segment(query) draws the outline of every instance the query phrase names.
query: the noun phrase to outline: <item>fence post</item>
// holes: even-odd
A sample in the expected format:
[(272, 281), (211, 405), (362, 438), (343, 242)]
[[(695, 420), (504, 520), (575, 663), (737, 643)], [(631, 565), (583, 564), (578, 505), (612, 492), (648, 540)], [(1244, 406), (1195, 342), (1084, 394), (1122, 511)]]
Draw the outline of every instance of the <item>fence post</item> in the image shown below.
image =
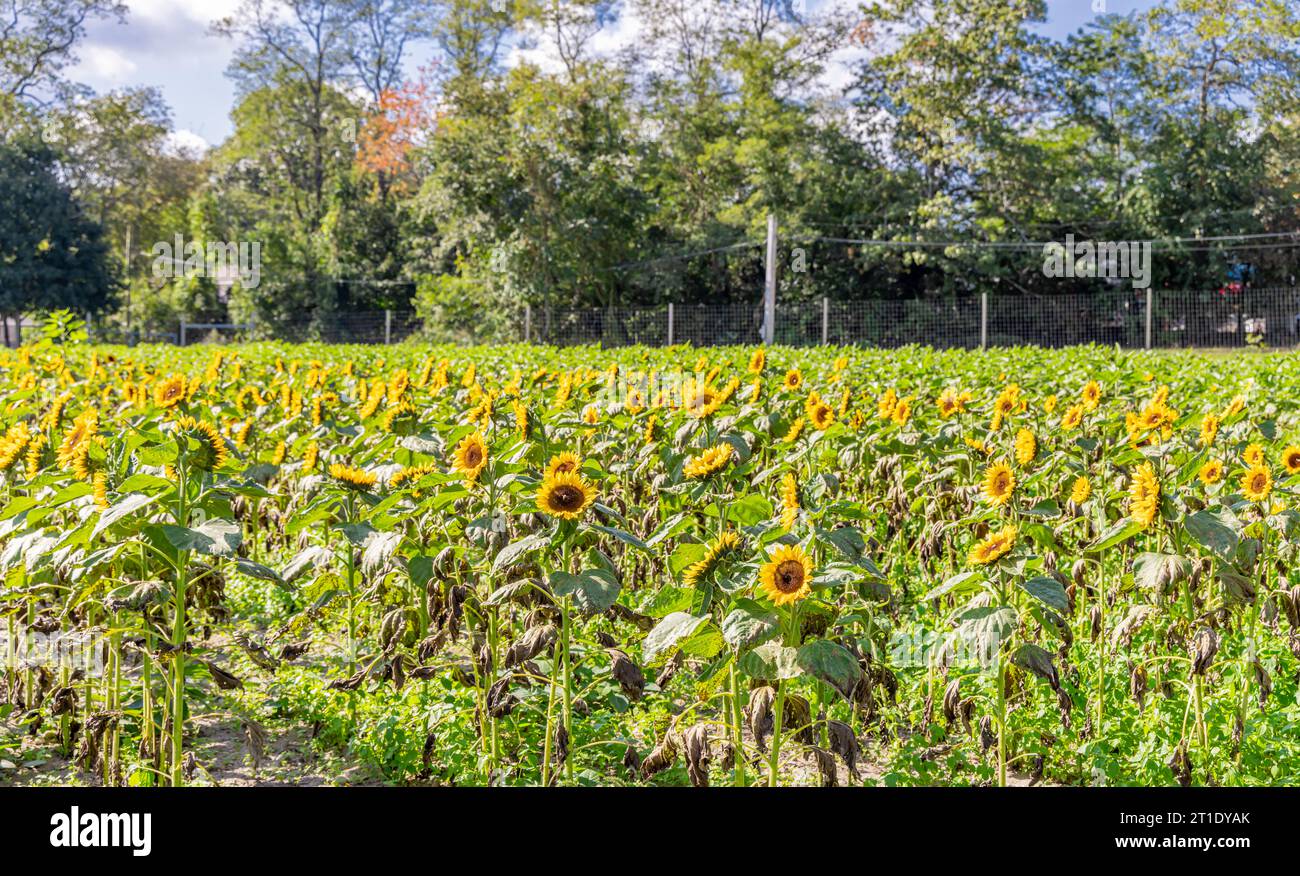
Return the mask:
[(981, 292), (981, 299), (980, 336), (980, 350), (987, 349), (988, 309), (988, 296), (987, 292)]
[(672, 346), (674, 343), (674, 304), (669, 302), (667, 312), (667, 346)]
[(186, 342), (187, 322), (185, 318), (181, 318), (179, 329), (179, 338), (180, 346), (185, 346)]
[(764, 308), (764, 343), (770, 347), (774, 342), (775, 332), (776, 265), (777, 253), (777, 220), (774, 214), (768, 214), (767, 221), (766, 262)]
[(525, 304), (524, 323), (524, 343), (531, 343), (531, 305), (527, 303)]
[(1152, 348), (1153, 316), (1153, 291), (1149, 286), (1146, 291), (1145, 337), (1145, 349), (1149, 350)]
[(385, 318), (384, 341), (385, 345), (389, 345), (391, 342), (392, 316), (392, 311), (389, 309), (385, 309)]
[(828, 296), (824, 296), (822, 300), (822, 338), (821, 342), (823, 346), (828, 345), (829, 335), (829, 300)]

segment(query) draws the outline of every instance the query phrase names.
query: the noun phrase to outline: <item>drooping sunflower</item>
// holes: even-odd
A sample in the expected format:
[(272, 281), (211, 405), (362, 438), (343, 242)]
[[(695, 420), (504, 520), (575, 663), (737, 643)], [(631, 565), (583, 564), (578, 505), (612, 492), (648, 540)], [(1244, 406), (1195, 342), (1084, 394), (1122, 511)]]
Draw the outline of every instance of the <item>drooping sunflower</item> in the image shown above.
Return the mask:
[(806, 423), (805, 417), (798, 417), (791, 425), (782, 439), (782, 443), (792, 443), (796, 441), (801, 433)]
[(1200, 467), (1198, 474), (1198, 478), (1204, 485), (1208, 486), (1217, 483), (1223, 478), (1224, 466), (1221, 460), (1215, 459), (1210, 459)]
[(186, 378), (180, 374), (173, 374), (154, 388), (154, 401), (157, 406), (164, 409), (170, 409), (180, 404), (185, 400), (187, 388)]
[(878, 418), (882, 420), (888, 420), (892, 418), (896, 406), (898, 402), (898, 397), (894, 389), (890, 388), (877, 399), (877, 408)]
[(537, 496), (537, 503), (540, 510), (551, 516), (568, 520), (575, 520), (581, 517), (595, 500), (597, 493), (595, 487), (584, 479), (576, 472), (565, 472), (546, 477), (540, 487)]
[(989, 535), (984, 539), (973, 546), (968, 555), (969, 562), (975, 565), (986, 565), (995, 561), (1009, 553), (1016, 541), (1018, 530), (1017, 526), (1011, 525)]
[(785, 389), (793, 391), (799, 389), (803, 382), (803, 377), (801, 371), (796, 368), (792, 368), (786, 374), (783, 381), (783, 385)]
[(776, 547), (769, 556), (768, 561), (761, 566), (759, 574), (760, 589), (777, 606), (791, 605), (807, 597), (811, 592), (810, 582), (813, 572), (813, 563), (799, 545), (782, 545)]
[(0, 439), (0, 471), (6, 471), (11, 468), (22, 454), (32, 437), (31, 431), (25, 421), (19, 421), (7, 429), (3, 439)]
[(1032, 462), (1037, 452), (1037, 443), (1036, 438), (1030, 429), (1020, 428), (1017, 433), (1014, 442), (1015, 455), (1017, 463), (1021, 466), (1025, 466)]
[(719, 471), (730, 462), (734, 454), (734, 449), (730, 443), (722, 442), (706, 449), (701, 453), (687, 461), (683, 468), (683, 473), (689, 478), (695, 479), (707, 477)]
[(984, 496), (992, 503), (996, 505), (1006, 505), (1012, 497), (1016, 485), (1015, 477), (1009, 465), (1001, 461), (990, 464), (986, 469), (983, 487)]
[(1269, 469), (1262, 464), (1252, 466), (1243, 473), (1241, 480), (1241, 490), (1247, 500), (1255, 502), (1264, 502), (1268, 497), (1272, 488), (1272, 478)]
[[(182, 449), (186, 454), (186, 461), (191, 467), (204, 471), (213, 471), (220, 468), (227, 459), (226, 441), (213, 423), (187, 416), (181, 416), (176, 421), (176, 429), (186, 440), (185, 445)], [(189, 447), (188, 439), (193, 439), (198, 447), (193, 448)]]
[(1070, 502), (1076, 505), (1081, 505), (1087, 501), (1091, 495), (1091, 486), (1087, 476), (1078, 476), (1073, 483), (1069, 499)]
[(92, 481), (93, 493), (93, 500), (95, 505), (102, 510), (106, 510), (109, 506), (107, 491), (107, 472), (102, 470), (94, 473)]
[(1213, 445), (1216, 438), (1220, 423), (1219, 417), (1212, 413), (1207, 413), (1204, 417), (1201, 424), (1199, 437), (1200, 445), (1207, 448)]
[(1300, 473), (1300, 447), (1292, 445), (1285, 448), (1282, 454), (1282, 462), (1284, 466), (1289, 474), (1295, 474)]
[(374, 487), (378, 481), (378, 476), (358, 468), (344, 465), (340, 463), (332, 463), (327, 470), (332, 478), (351, 489), (364, 490)]
[(319, 446), (318, 442), (312, 441), (308, 445), (304, 453), (303, 462), (303, 471), (310, 471), (314, 469), (317, 463), (319, 454)]
[(1156, 518), (1159, 509), (1160, 487), (1152, 462), (1146, 462), (1137, 470), (1130, 488), (1129, 503), (1129, 516), (1144, 529), (1150, 526)]
[(475, 481), (486, 465), (488, 460), (488, 450), (482, 433), (477, 431), (464, 437), (455, 448), (453, 454), (453, 469), (461, 474), (467, 483), (471, 483)]
[(794, 526), (800, 509), (797, 480), (793, 472), (787, 472), (782, 479), (781, 497), (782, 503), (781, 524), (784, 529), (789, 530)]
[(683, 582), (688, 586), (694, 586), (718, 569), (725, 558), (739, 548), (741, 541), (739, 534), (728, 530), (718, 537), (708, 548), (704, 557), (687, 568), (683, 574)]
[(562, 452), (552, 456), (543, 473), (545, 479), (559, 474), (576, 472), (581, 466), (581, 461), (573, 452)]

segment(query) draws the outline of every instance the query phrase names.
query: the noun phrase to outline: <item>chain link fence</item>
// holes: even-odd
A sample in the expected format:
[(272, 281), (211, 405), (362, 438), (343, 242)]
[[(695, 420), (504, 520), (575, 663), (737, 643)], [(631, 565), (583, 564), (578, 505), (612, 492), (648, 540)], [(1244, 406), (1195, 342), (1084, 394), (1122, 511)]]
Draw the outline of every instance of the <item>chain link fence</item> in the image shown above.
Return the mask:
[[(1300, 345), (1300, 287), (1193, 291), (1114, 291), (1049, 295), (972, 295), (964, 297), (838, 301), (827, 299), (781, 303), (776, 306), (774, 342), (789, 346), (854, 345), (888, 348), (914, 344), (942, 348), (1033, 345), (1055, 347), (1094, 343), (1133, 348), (1227, 348), (1261, 344), (1278, 348)], [(701, 346), (760, 343), (763, 336), (762, 302), (750, 304), (678, 305), (656, 307), (537, 311), (526, 313), (520, 337), (534, 343), (557, 346), (600, 344), (604, 346), (690, 344)]]
[[(812, 300), (778, 303), (775, 313), (775, 343), (793, 346), (829, 345), (892, 348), (913, 344), (942, 348), (1031, 345), (1053, 347), (1095, 343), (1131, 348), (1230, 348), (1257, 345), (1288, 348), (1300, 345), (1300, 287), (1190, 291), (1113, 291), (1051, 295), (978, 295), (888, 300)], [(763, 307), (759, 302), (568, 309), (525, 308), (519, 312), (516, 339), (541, 345), (664, 346), (678, 344), (705, 346), (758, 344), (763, 339)], [(268, 337), (290, 342), (393, 344), (425, 336), (425, 324), (415, 312), (391, 310), (320, 315), (270, 331), (256, 325), (189, 321), (126, 330), (119, 326), (91, 325), (91, 338), (104, 343), (231, 343)], [(39, 329), (25, 320), (20, 331), (25, 340)]]

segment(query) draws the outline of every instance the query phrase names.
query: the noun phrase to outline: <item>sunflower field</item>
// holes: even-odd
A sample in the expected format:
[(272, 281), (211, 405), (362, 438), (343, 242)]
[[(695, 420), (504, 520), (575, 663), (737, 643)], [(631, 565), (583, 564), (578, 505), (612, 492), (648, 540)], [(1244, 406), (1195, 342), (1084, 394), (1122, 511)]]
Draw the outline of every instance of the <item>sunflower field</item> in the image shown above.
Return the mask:
[(291, 346), (103, 347), (46, 340), (0, 354), (0, 625), (6, 648), (0, 687), (0, 784), (222, 784), (232, 763), (255, 780), (294, 780), (284, 739), (303, 763), (339, 765), (325, 781), (452, 785), (1276, 785), (1300, 778), (1300, 508), (1300, 368), (1292, 356), (1126, 352), (1104, 347), (939, 352), (934, 350)]

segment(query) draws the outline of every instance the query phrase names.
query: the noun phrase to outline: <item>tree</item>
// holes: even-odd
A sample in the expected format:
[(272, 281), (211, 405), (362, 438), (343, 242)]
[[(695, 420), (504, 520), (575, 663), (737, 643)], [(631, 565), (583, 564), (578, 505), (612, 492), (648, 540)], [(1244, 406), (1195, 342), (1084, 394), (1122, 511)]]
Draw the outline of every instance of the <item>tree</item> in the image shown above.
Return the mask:
[(85, 216), (68, 189), (56, 177), (52, 152), (42, 146), (24, 146), (0, 143), (0, 202), (6, 206), (0, 213), (0, 316), (5, 344), (9, 343), (9, 318), (28, 312), (67, 308), (82, 312), (101, 313), (113, 304), (116, 290), (99, 224)]

